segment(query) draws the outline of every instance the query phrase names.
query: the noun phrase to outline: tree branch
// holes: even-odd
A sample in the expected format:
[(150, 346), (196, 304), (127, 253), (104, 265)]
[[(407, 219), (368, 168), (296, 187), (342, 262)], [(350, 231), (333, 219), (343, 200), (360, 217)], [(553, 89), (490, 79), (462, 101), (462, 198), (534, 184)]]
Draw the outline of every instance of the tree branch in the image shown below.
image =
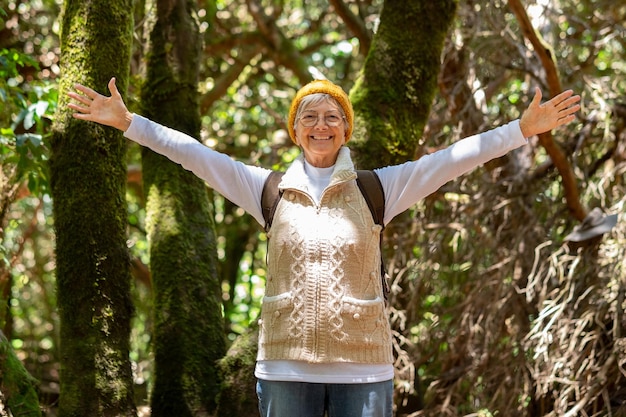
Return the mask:
[(233, 65), (232, 65), (219, 77), (215, 81), (213, 88), (207, 94), (203, 95), (200, 105), (200, 114), (206, 114), (213, 103), (225, 95), (228, 89), (232, 84), (241, 74), (243, 70), (250, 62), (254, 56), (258, 54), (259, 50), (255, 48), (244, 48), (241, 55), (237, 57)]
[[(516, 17), (524, 35), (531, 43), (542, 64), (546, 74), (546, 79), (551, 97), (556, 95), (561, 92), (561, 86), (556, 65), (556, 60), (553, 52), (550, 47), (540, 36), (534, 28), (520, 0), (509, 0), (508, 4)], [(554, 140), (551, 132), (547, 132), (538, 135), (539, 141), (549, 155), (561, 176), (567, 207), (577, 220), (582, 221), (586, 215), (586, 210), (581, 203), (577, 182), (572, 167), (562, 149)]]
[(371, 46), (372, 36), (365, 26), (363, 21), (358, 18), (349, 8), (345, 1), (337, 0), (330, 0), (330, 3), (341, 18), (348, 28), (359, 40), (359, 52), (362, 56), (366, 56)]
[(308, 70), (308, 66), (297, 49), (290, 40), (286, 38), (280, 29), (276, 24), (275, 20), (265, 14), (258, 0), (246, 0), (250, 14), (258, 25), (259, 29), (271, 51), (275, 52), (275, 59), (280, 64), (294, 72), (295, 75), (300, 81), (302, 85), (312, 80), (312, 76)]
[(523, 34), (530, 41), (546, 72), (546, 79), (551, 96), (554, 96), (561, 92), (561, 84), (556, 66), (556, 59), (552, 49), (541, 37), (532, 24), (520, 0), (509, 0), (509, 6), (515, 15), (517, 19)]

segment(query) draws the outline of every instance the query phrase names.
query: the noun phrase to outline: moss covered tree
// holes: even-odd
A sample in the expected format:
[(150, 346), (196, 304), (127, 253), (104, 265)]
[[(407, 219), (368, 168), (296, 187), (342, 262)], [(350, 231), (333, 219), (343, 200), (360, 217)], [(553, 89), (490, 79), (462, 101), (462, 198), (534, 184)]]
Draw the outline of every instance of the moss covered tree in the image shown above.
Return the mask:
[(357, 162), (360, 167), (367, 168), (400, 163), (412, 159), (426, 124), (437, 85), (437, 79), (440, 69), (440, 56), (450, 26), (454, 19), (457, 4), (457, 0), (421, 1), (386, 0), (381, 13), (379, 30), (374, 38), (363, 69), (351, 93), (351, 98), (355, 111), (355, 130), (351, 147), (357, 155)]
[[(60, 93), (60, 105), (51, 146), (51, 186), (56, 230), (57, 288), (61, 327), (61, 363), (59, 416), (131, 416), (136, 414), (133, 399), (133, 383), (129, 355), (130, 320), (132, 311), (130, 296), (130, 266), (126, 240), (127, 221), (125, 199), (126, 172), (124, 163), (125, 141), (119, 131), (92, 123), (86, 123), (71, 118), (71, 112), (65, 105), (67, 98)], [(114, 75), (118, 78), (118, 85), (123, 92), (127, 82), (132, 32), (132, 2), (128, 0), (65, 0), (61, 40), (63, 77), (60, 91), (67, 91), (73, 82), (80, 82), (106, 92), (107, 81)]]
[[(41, 417), (36, 386), (38, 382), (31, 376), (15, 353), (9, 340), (5, 337), (4, 333), (0, 329), (0, 409), (6, 408), (11, 411), (11, 415), (25, 417)], [(3, 408), (3, 402), (6, 403)]]
[[(176, 417), (208, 415), (214, 408), (219, 385), (215, 363), (226, 353), (221, 310), (221, 290), (217, 272), (216, 242), (212, 222), (212, 214), (206, 185), (190, 172), (147, 149), (142, 150), (145, 193), (148, 199), (147, 208), (150, 260), (153, 280), (155, 317), (154, 341), (155, 361), (155, 379), (151, 403), (153, 416)], [(142, 112), (151, 119), (199, 138), (200, 123), (197, 86), (201, 43), (198, 28), (193, 16), (194, 2), (186, 0), (158, 0), (157, 5), (157, 20), (151, 32), (151, 46), (149, 54), (147, 79), (142, 91)]]

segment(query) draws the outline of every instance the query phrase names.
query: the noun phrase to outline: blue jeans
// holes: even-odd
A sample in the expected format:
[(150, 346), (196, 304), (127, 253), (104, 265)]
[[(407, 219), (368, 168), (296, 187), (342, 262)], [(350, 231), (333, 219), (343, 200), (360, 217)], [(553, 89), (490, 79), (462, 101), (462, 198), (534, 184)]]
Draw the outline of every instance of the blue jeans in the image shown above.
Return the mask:
[(393, 409), (393, 380), (376, 383), (356, 384), (330, 384), (257, 380), (257, 393), (259, 400), (259, 410), (262, 417), (392, 417)]

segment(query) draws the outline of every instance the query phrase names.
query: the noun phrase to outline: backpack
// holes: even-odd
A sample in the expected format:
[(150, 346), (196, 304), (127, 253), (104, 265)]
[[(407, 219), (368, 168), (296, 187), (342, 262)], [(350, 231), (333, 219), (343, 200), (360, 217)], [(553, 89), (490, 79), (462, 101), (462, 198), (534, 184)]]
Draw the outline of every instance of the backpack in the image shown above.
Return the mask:
[[(366, 201), (372, 215), (374, 222), (384, 228), (384, 218), (385, 200), (383, 188), (379, 178), (377, 174), (370, 170), (356, 170), (357, 176), (357, 184), (362, 194)], [(264, 228), (267, 234), (270, 230), (277, 205), (282, 197), (283, 191), (278, 188), (284, 172), (272, 171), (266, 180), (262, 191), (261, 202), (263, 217), (265, 221)], [(386, 271), (382, 254), (382, 246), (383, 234), (381, 229), (380, 239), (381, 253), (381, 274), (382, 286), (385, 299), (386, 301), (390, 290), (386, 277)]]

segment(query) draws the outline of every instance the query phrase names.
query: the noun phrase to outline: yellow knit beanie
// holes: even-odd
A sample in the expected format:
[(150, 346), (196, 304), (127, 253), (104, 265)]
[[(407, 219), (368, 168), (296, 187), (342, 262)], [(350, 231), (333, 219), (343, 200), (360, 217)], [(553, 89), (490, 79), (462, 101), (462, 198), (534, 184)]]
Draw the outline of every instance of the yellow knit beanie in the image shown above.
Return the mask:
[(351, 138), (353, 127), (354, 111), (348, 96), (341, 87), (327, 80), (314, 80), (301, 88), (297, 93), (291, 104), (288, 121), (288, 126), (289, 134), (293, 142), (297, 144), (294, 128), (295, 119), (298, 108), (303, 98), (308, 95), (319, 93), (323, 93), (328, 94), (336, 100), (343, 110), (348, 124), (346, 131), (346, 142)]

